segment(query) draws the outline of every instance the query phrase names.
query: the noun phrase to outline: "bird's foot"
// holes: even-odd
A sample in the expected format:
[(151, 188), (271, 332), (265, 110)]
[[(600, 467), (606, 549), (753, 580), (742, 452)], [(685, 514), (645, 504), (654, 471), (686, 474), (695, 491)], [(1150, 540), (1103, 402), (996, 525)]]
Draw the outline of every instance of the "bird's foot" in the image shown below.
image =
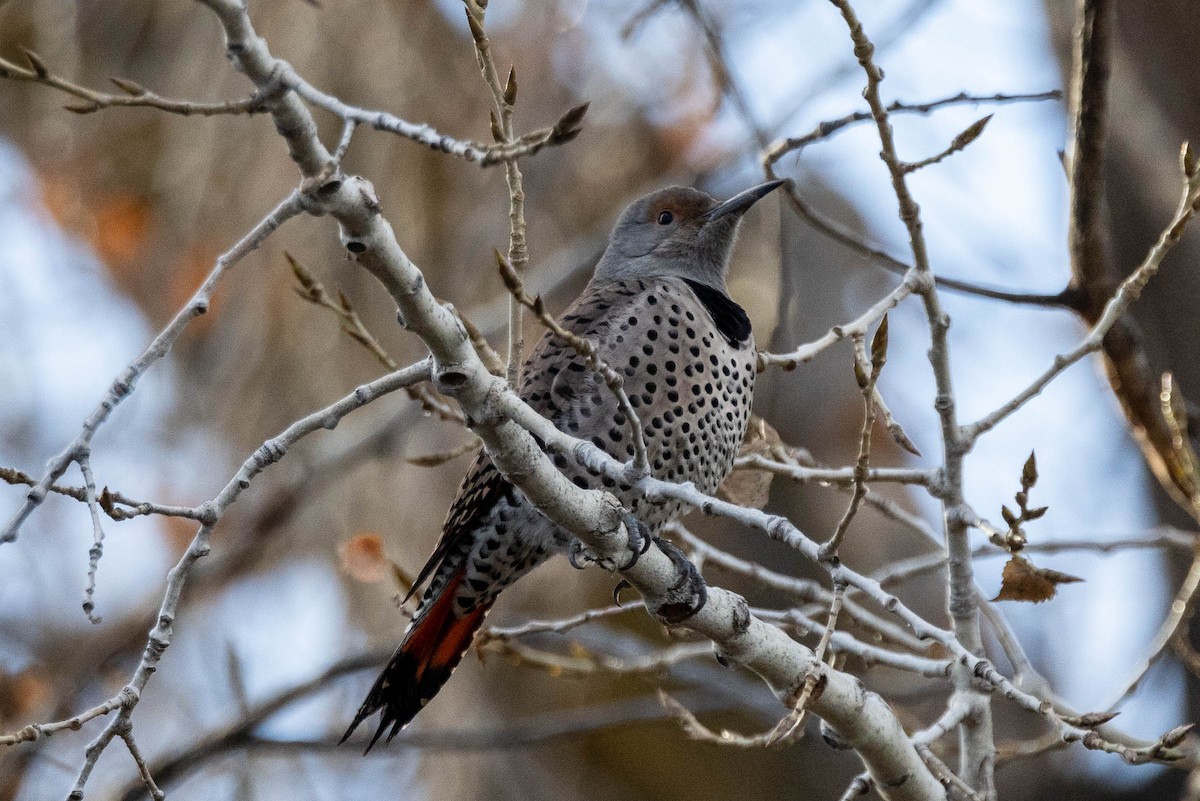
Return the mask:
[(669, 625), (678, 624), (698, 613), (707, 603), (707, 589), (705, 581), (696, 566), (670, 541), (660, 536), (654, 536), (653, 540), (661, 552), (669, 558), (678, 571), (679, 579), (668, 591), (664, 600), (652, 612)]
[(637, 518), (626, 510), (622, 510), (622, 520), (627, 533), (627, 543), (630, 554), (626, 561), (619, 563), (612, 559), (597, 556), (578, 539), (571, 539), (567, 554), (569, 563), (577, 569), (584, 569), (594, 564), (611, 571), (622, 571), (634, 567), (641, 555), (648, 550), (654, 538)]

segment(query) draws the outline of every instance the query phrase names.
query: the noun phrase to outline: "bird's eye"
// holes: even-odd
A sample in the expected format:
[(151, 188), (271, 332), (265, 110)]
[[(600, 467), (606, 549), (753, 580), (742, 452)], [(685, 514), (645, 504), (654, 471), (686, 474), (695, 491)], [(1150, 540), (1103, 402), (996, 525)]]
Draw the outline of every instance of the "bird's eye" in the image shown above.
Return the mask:
[(668, 225), (673, 222), (674, 218), (672, 212), (668, 210), (663, 210), (658, 214), (657, 221), (659, 225)]

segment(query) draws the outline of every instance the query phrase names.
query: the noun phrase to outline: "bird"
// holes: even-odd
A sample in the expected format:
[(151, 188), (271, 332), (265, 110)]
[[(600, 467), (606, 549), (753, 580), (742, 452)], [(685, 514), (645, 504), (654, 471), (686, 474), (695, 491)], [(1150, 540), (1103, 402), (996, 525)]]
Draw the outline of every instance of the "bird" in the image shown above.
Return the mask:
[[(750, 319), (729, 294), (725, 277), (743, 213), (784, 182), (772, 181), (752, 187), (723, 202), (696, 188), (673, 186), (644, 195), (623, 209), (587, 286), (560, 319), (564, 330), (592, 341), (600, 358), (621, 376), (623, 388), (643, 433), (650, 476), (672, 482), (692, 482), (701, 493), (712, 494), (731, 469), (749, 423), (757, 360)], [(482, 449), (465, 477), (445, 521), (440, 539), (409, 593), (428, 583), (401, 643), (374, 684), (341, 740), (345, 742), (359, 725), (378, 711), (380, 719), (367, 751), (385, 734), (389, 743), (440, 690), (462, 658), (500, 591), (557, 553), (579, 554), (578, 540), (545, 517), (493, 465)], [(572, 344), (548, 329), (523, 365), (517, 393), (561, 431), (591, 443), (623, 462), (634, 455), (635, 430), (612, 392)], [(580, 487), (611, 491), (635, 521), (630, 535), (633, 558), (653, 540), (679, 566), (693, 586), (691, 607), (678, 615), (683, 618), (698, 610), (705, 600), (703, 581), (688, 561), (658, 533), (686, 510), (681, 501), (651, 503), (626, 484), (574, 463), (566, 454), (554, 453), (554, 465)]]

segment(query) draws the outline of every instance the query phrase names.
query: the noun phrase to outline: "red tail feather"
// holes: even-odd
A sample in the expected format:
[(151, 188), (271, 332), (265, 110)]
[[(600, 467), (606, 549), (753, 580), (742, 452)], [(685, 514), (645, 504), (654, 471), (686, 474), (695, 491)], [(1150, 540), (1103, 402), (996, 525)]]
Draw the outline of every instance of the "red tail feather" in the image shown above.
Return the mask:
[(390, 726), (385, 742), (389, 742), (443, 686), (469, 647), (491, 604), (481, 605), (462, 617), (456, 617), (454, 596), (465, 578), (465, 568), (461, 568), (447, 582), (414, 622), (362, 705), (342, 739), (343, 743), (361, 722), (378, 711), (382, 711), (380, 725), (367, 748), (368, 752)]

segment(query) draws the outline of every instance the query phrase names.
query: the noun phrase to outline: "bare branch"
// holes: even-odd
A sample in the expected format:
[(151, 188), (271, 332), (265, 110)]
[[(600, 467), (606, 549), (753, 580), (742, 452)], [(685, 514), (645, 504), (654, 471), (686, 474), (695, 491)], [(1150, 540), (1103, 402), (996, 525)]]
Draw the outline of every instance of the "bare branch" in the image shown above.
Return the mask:
[(943, 151), (931, 157), (915, 162), (904, 164), (902, 168), (907, 173), (915, 172), (926, 167), (940, 163), (950, 156), (963, 150), (980, 136), (987, 124), (991, 119), (993, 115), (989, 114), (974, 123), (955, 137)]
[(114, 380), (106, 395), (86, 419), (78, 436), (60, 453), (51, 460), (45, 474), (27, 494), (26, 499), (19, 510), (0, 532), (0, 544), (14, 541), (22, 524), (44, 500), (52, 486), (73, 462), (78, 462), (86, 452), (96, 431), (108, 418), (114, 408), (133, 392), (139, 379), (152, 364), (167, 354), (177, 338), (194, 318), (206, 312), (213, 292), (226, 271), (259, 246), (285, 222), (303, 211), (299, 192), (293, 192), (263, 219), (232, 248), (218, 258), (213, 269), (188, 302), (140, 355)]
[[(923, 301), (930, 331), (931, 344), (929, 354), (937, 389), (935, 405), (941, 425), (944, 455), (942, 494), (947, 548), (950, 554), (947, 605), (955, 633), (955, 643), (972, 655), (982, 655), (983, 647), (967, 527), (959, 513), (965, 505), (962, 474), (963, 459), (967, 451), (957, 419), (955, 397), (950, 364), (948, 336), (949, 320), (943, 309), (934, 283), (918, 207), (908, 187), (905, 166), (897, 154), (891, 122), (879, 92), (884, 73), (873, 60), (874, 48), (848, 0), (832, 0), (846, 22), (857, 58), (867, 80), (863, 95), (870, 107), (881, 145), (880, 157), (888, 168), (900, 218), (908, 232), (915, 273), (925, 279), (915, 290)], [(962, 665), (954, 669), (955, 697), (972, 708), (960, 729), (960, 776), (988, 800), (995, 799), (994, 770), (994, 741), (990, 703), (987, 695), (980, 693), (970, 672)]]
[(94, 595), (97, 571), (103, 552), (104, 533), (100, 518), (100, 509), (98, 501), (95, 481), (90, 462), (90, 446), (86, 446), (78, 450), (77, 461), (84, 478), (85, 499), (91, 518), (93, 529), (93, 544), (89, 551), (89, 560), (86, 583), (82, 608), (89, 621), (96, 626), (102, 619), (94, 614)]
[[(793, 181), (785, 187), (786, 196), (795, 212), (818, 232), (858, 253), (874, 260), (889, 271), (905, 275), (911, 267), (878, 248), (864, 243), (849, 229), (813, 209), (799, 194)], [(838, 119), (820, 123), (807, 135), (780, 140), (766, 150), (763, 156), (764, 172), (769, 179), (777, 179), (776, 165), (786, 155), (793, 153), (798, 157), (803, 149), (809, 145), (829, 138), (846, 127), (874, 120), (872, 110), (854, 113)], [(1070, 299), (1066, 291), (1052, 295), (1018, 292), (980, 285), (938, 275), (933, 277), (937, 286), (967, 294), (1038, 307), (1070, 308)], [(924, 104), (907, 104), (896, 101), (884, 107), (887, 114), (910, 113), (928, 114), (939, 108), (962, 104), (1001, 103), (1052, 100), (1061, 99), (1062, 93), (1055, 90), (1036, 94), (1018, 95), (995, 94), (990, 96), (970, 95), (965, 93)]]
[(175, 114), (203, 116), (253, 114), (265, 111), (268, 98), (279, 89), (274, 87), (259, 91), (242, 100), (208, 103), (165, 98), (127, 79), (117, 78), (110, 79), (125, 93), (117, 95), (95, 91), (49, 72), (31, 51), (25, 51), (28, 58), (35, 59), (40, 68), (25, 69), (0, 57), (0, 78), (17, 81), (34, 82), (49, 86), (81, 99), (83, 102), (63, 106), (66, 110), (81, 114), (86, 114), (112, 107), (149, 107)]
[[(197, 520), (199, 514), (195, 508), (161, 504), (152, 502), (134, 500), (119, 491), (113, 491), (105, 487), (97, 498), (100, 509), (112, 520), (121, 521), (140, 516), (153, 515), (183, 518)], [(0, 480), (13, 485), (37, 486), (38, 480), (19, 470), (12, 468), (0, 467)], [(87, 495), (85, 488), (52, 484), (48, 491), (86, 503)]]
[[(474, 42), (478, 62), (482, 75), (492, 94), (495, 108), (492, 119), (494, 137), (501, 145), (511, 145), (514, 140), (513, 114), (517, 93), (516, 68), (510, 68), (507, 82), (502, 85), (491, 51), (490, 44), (484, 25), (486, 1), (464, 0), (467, 18)], [(505, 172), (509, 195), (510, 241), (508, 251), (508, 262), (519, 280), (523, 280), (528, 262), (524, 205), (523, 176), (515, 158), (505, 159)], [(510, 386), (517, 386), (523, 358), (523, 306), (515, 296), (510, 298), (508, 328), (508, 350), (506, 376)]]
[(276, 437), (267, 441), (250, 456), (217, 496), (200, 507), (200, 526), (182, 557), (170, 571), (155, 625), (151, 631), (140, 661), (129, 682), (113, 698), (77, 717), (54, 724), (33, 724), (11, 735), (0, 736), (0, 744), (15, 744), (35, 740), (42, 735), (66, 728), (78, 728), (83, 722), (117, 711), (116, 715), (89, 746), (72, 792), (81, 796), (96, 762), (115, 736), (123, 736), (130, 727), (132, 714), (150, 677), (173, 639), (175, 618), (183, 588), (196, 561), (209, 553), (212, 530), (231, 506), (259, 473), (284, 457), (293, 443), (318, 430), (335, 428), (346, 415), (384, 395), (414, 382), (429, 379), (430, 363), (423, 361), (357, 388), (354, 392), (335, 403), (294, 423)]
[(901, 284), (857, 318), (847, 324), (835, 326), (820, 338), (798, 348), (790, 353), (778, 354), (759, 352), (759, 368), (761, 372), (771, 365), (780, 365), (786, 370), (795, 369), (799, 364), (806, 363), (831, 346), (848, 338), (865, 337), (867, 331), (908, 296), (920, 290), (926, 279), (918, 272), (909, 269)]
[[(855, 467), (829, 468), (803, 466), (773, 459), (763, 454), (748, 454), (737, 458), (736, 467), (766, 470), (778, 475), (786, 477), (799, 484), (825, 484), (850, 487), (856, 483)], [(863, 476), (864, 480), (870, 483), (891, 483), (929, 486), (935, 483), (937, 476), (932, 470), (901, 468), (868, 467)]]
[(1165, 257), (1180, 239), (1186, 227), (1200, 207), (1200, 173), (1191, 158), (1189, 146), (1185, 144), (1181, 153), (1181, 163), (1183, 171), (1183, 186), (1180, 201), (1172, 218), (1141, 264), (1122, 282), (1085, 338), (1073, 349), (1056, 357), (1052, 365), (1012, 399), (979, 420), (962, 428), (962, 438), (968, 445), (1001, 422), (1038, 394), (1061, 373), (1088, 354), (1100, 350), (1107, 334), (1141, 293), (1146, 284), (1158, 271)]
[[(857, 337), (854, 341), (854, 363), (855, 375), (863, 397), (864, 419), (860, 433), (860, 442), (858, 458), (852, 472), (852, 494), (850, 502), (830, 539), (822, 545), (821, 554), (823, 558), (836, 558), (840, 545), (866, 494), (869, 473), (873, 431), (875, 420), (875, 396), (877, 381), (886, 360), (888, 321), (886, 315), (882, 320), (873, 339), (869, 359), (863, 337)], [(836, 608), (840, 608), (840, 599), (835, 596)]]
[(387, 112), (356, 107), (321, 91), (304, 80), (290, 65), (281, 60), (275, 60), (279, 70), (279, 81), (309, 103), (341, 118), (399, 135), (437, 151), (458, 157), (483, 167), (488, 167), (536, 154), (545, 147), (561, 145), (573, 140), (581, 131), (580, 125), (587, 110), (587, 103), (572, 108), (565, 112), (554, 125), (524, 134), (509, 143), (490, 145), (455, 138), (440, 132), (428, 124), (410, 122)]

